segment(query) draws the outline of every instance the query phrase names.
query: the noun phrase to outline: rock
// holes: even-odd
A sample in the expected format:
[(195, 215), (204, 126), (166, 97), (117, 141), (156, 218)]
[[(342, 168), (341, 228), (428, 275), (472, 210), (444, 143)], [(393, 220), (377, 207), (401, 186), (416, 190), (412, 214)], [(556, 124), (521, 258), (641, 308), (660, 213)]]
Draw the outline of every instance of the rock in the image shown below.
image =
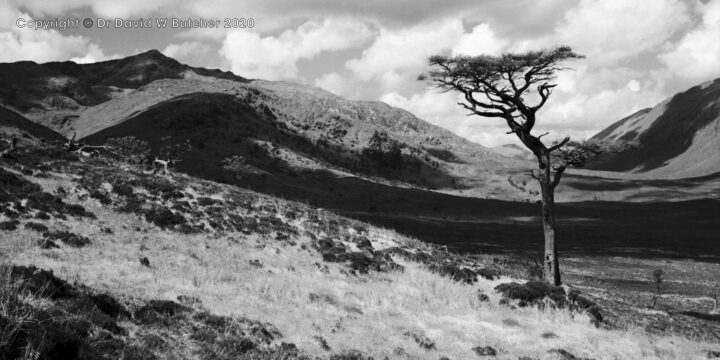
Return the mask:
[(493, 356), (493, 357), (497, 355), (497, 350), (490, 346), (486, 346), (482, 347), (478, 346), (479, 347), (474, 347), (472, 350), (479, 356)]
[(151, 266), (148, 258), (147, 257), (138, 258), (141, 265), (142, 266), (150, 268)]
[(367, 251), (372, 252), (374, 249), (370, 240), (364, 237), (360, 239), (360, 241), (355, 245), (362, 251)]
[(249, 264), (254, 267), (261, 268), (263, 268), (264, 267), (262, 263), (257, 259), (252, 259), (254, 260), (249, 260)]
[(413, 339), (418, 345), (420, 347), (426, 350), (430, 350), (435, 349), (435, 343), (424, 335), (416, 332), (410, 331), (404, 333), (404, 335), (413, 338)]

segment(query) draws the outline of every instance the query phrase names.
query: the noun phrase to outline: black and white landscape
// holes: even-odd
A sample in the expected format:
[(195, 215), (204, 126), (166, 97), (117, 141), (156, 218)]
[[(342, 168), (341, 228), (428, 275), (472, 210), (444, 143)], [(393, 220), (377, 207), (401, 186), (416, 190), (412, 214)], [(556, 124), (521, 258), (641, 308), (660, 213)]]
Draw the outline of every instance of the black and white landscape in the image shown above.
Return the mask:
[[(438, 5), (423, 4), (413, 13), (396, 12), (398, 4), (332, 5), (318, 20), (307, 15), (317, 4), (287, 5), (287, 21), (213, 34), (221, 61), (192, 41), (177, 46), (170, 30), (107, 29), (35, 30), (32, 34), (0, 24), (0, 41), (7, 50), (0, 65), (0, 359), (720, 359), (720, 68), (709, 70), (720, 58), (720, 48), (699, 45), (705, 37), (720, 32), (720, 3), (711, 1), (654, 3), (648, 12), (625, 3), (457, 4), (435, 13), (448, 23), (437, 23), (436, 33), (452, 36), (455, 16), (464, 19), (455, 41), (415, 55), (422, 58), (391, 70), (405, 80), (352, 76), (325, 56), (351, 57), (344, 66), (352, 71), (370, 63), (382, 67), (402, 56), (406, 41), (418, 41)], [(138, 15), (103, 5), (62, 4), (51, 10), (9, 2), (0, 9), (23, 17)], [(634, 48), (608, 40), (617, 30), (609, 24), (576, 24), (589, 14), (609, 17), (616, 9), (645, 46)], [(54, 43), (81, 41), (117, 46), (125, 36), (143, 45), (113, 50), (52, 54)], [(526, 6), (533, 16), (513, 32), (496, 22)], [(159, 4), (146, 10), (158, 17), (177, 11)], [(474, 125), (449, 124), (457, 110)], [(678, 51), (684, 52), (688, 77), (677, 66)], [(269, 10), (255, 3), (257, 25)], [(587, 30), (580, 43), (570, 36), (579, 28)], [(382, 50), (385, 63), (367, 60)], [(311, 40), (327, 42), (311, 53)], [(207, 12), (183, 9), (186, 18)], [(229, 10), (218, 2), (209, 12)], [(648, 30), (655, 20), (667, 26)], [(386, 93), (374, 97), (374, 84)], [(316, 73), (326, 65), (335, 72)], [(161, 37), (163, 46), (148, 44)]]

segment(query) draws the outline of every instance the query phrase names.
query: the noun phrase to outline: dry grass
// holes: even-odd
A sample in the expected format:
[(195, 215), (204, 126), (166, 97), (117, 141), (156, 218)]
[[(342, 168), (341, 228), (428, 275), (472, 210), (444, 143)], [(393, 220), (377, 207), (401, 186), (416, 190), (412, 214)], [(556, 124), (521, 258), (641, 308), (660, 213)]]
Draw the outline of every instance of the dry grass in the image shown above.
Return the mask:
[[(565, 310), (520, 308), (515, 310), (498, 304), (498, 298), (493, 289), (498, 283), (512, 280), (507, 278), (494, 281), (482, 280), (472, 286), (454, 282), (431, 272), (420, 264), (395, 259), (405, 267), (405, 272), (373, 273), (367, 276), (350, 276), (340, 264), (324, 264), (315, 251), (301, 248), (310, 241), (304, 236), (296, 237), (294, 246), (257, 235), (230, 234), (221, 236), (180, 234), (162, 230), (131, 215), (117, 213), (101, 206), (93, 199), (80, 203), (98, 216), (96, 220), (53, 220), (46, 223), (51, 229), (66, 230), (92, 238), (93, 244), (79, 249), (66, 247), (42, 251), (34, 243), (41, 235), (25, 230), (1, 233), (0, 253), (18, 264), (30, 264), (53, 270), (59, 277), (83, 283), (116, 296), (173, 299), (180, 295), (198, 297), (206, 308), (218, 314), (243, 316), (271, 323), (284, 335), (283, 341), (293, 343), (312, 355), (323, 356), (328, 354), (320, 339), (324, 340), (334, 353), (355, 348), (378, 358), (436, 359), (443, 355), (455, 359), (475, 358), (472, 347), (491, 346), (499, 351), (498, 358), (516, 359), (520, 356), (543, 358), (550, 349), (562, 348), (575, 355), (600, 359), (681, 359), (704, 358), (704, 349), (716, 349), (719, 345), (695, 342), (681, 338), (652, 336), (639, 329), (613, 331), (595, 328), (585, 315), (573, 314)], [(387, 230), (370, 228), (369, 238), (378, 249), (400, 244), (425, 245)], [(422, 334), (435, 343), (435, 349), (426, 350), (417, 345), (408, 332)], [(73, 187), (65, 178), (43, 179), (43, 187), (51, 190), (58, 186)], [(283, 215), (283, 202), (270, 200), (267, 205)], [(151, 268), (140, 266), (139, 257), (148, 257)], [(478, 300), (478, 290), (490, 297), (488, 303)], [(103, 228), (112, 228), (113, 234), (103, 233)], [(328, 272), (315, 264), (328, 265)]]

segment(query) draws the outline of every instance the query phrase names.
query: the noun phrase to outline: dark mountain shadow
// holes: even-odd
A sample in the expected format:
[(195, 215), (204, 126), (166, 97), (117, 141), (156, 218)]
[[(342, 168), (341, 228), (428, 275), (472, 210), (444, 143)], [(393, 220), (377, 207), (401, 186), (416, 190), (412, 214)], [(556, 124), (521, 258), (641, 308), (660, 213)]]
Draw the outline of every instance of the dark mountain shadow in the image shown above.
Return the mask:
[(699, 185), (714, 180), (720, 179), (720, 172), (715, 173), (702, 176), (688, 178), (678, 179), (612, 179), (589, 176), (585, 175), (567, 174), (563, 179), (562, 185), (579, 190), (590, 191), (616, 191), (632, 189), (637, 189), (643, 186), (649, 186), (667, 189), (678, 187), (690, 187)]
[(91, 145), (101, 145), (111, 138), (132, 136), (148, 142), (154, 156), (158, 155), (163, 147), (188, 144), (190, 149), (182, 153), (177, 169), (192, 175), (220, 181), (233, 181), (236, 175), (245, 176), (249, 174), (236, 174), (224, 168), (224, 161), (234, 156), (241, 156), (243, 167), (255, 169), (249, 173), (263, 173), (296, 179), (300, 170), (288, 162), (281, 154), (287, 150), (295, 155), (318, 162), (327, 167), (367, 176), (400, 181), (425, 187), (438, 188), (453, 184), (453, 178), (438, 171), (417, 158), (401, 153), (399, 149), (368, 146), (361, 151), (354, 151), (323, 140), (313, 141), (291, 130), (266, 107), (262, 105), (257, 109), (250, 105), (252, 99), (238, 98), (231, 95), (214, 93), (193, 93), (176, 97), (153, 106), (116, 125), (82, 139)]

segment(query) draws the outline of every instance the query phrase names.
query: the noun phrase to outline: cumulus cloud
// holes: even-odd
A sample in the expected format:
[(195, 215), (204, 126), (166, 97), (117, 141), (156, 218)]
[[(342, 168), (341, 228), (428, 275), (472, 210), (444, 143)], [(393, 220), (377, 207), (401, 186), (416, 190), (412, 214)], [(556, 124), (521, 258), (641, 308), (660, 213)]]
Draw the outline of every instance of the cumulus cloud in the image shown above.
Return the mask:
[(273, 80), (282, 79), (295, 79), (298, 74), (297, 62), (301, 59), (311, 59), (324, 52), (340, 50), (361, 45), (373, 35), (371, 29), (364, 23), (351, 20), (326, 19), (322, 22), (309, 21), (304, 23), (294, 30), (287, 30), (275, 37), (271, 36), (261, 37), (258, 33), (247, 31), (235, 31), (228, 33), (223, 43), (220, 54), (230, 61), (232, 71), (247, 77)]
[(207, 61), (212, 50), (210, 46), (205, 43), (197, 41), (186, 41), (181, 43), (176, 43), (168, 45), (161, 51), (166, 56), (171, 57), (183, 63), (198, 66), (212, 66), (212, 64)]
[[(420, 87), (413, 79), (426, 68), (425, 60), (430, 54), (443, 53), (474, 55), (485, 54), (497, 55), (506, 51), (524, 51), (564, 44), (569, 45), (588, 57), (569, 66), (573, 69), (561, 72), (557, 79), (558, 86), (551, 99), (541, 111), (537, 131), (549, 131), (557, 137), (564, 135), (586, 138), (622, 117), (643, 108), (653, 106), (680, 89), (668, 88), (667, 77), (647, 65), (657, 53), (663, 49), (692, 23), (692, 3), (677, 0), (603, 1), (583, 0), (565, 11), (552, 26), (553, 30), (524, 37), (504, 37), (491, 25), (498, 22), (482, 22), (468, 30), (451, 20), (405, 28), (382, 31), (371, 46), (356, 59), (349, 61), (346, 66), (349, 72), (343, 75), (345, 82), (357, 84), (351, 87), (340, 86), (340, 77), (336, 73), (332, 78), (336, 91), (347, 91), (352, 88), (364, 87), (374, 89), (377, 97), (394, 106), (402, 107), (431, 122), (449, 129), (462, 136), (487, 145), (495, 145), (514, 141), (512, 136), (506, 135), (505, 124), (475, 117), (466, 117), (463, 109), (455, 104), (463, 99)], [(709, 24), (720, 24), (718, 20), (713, 21), (713, 12), (706, 9), (699, 44), (711, 38), (719, 38)], [(712, 68), (711, 60), (698, 68)], [(315, 82), (321, 86), (328, 83), (327, 79)], [(720, 56), (709, 56), (716, 61)], [(714, 47), (705, 45), (706, 50)]]
[(41, 16), (65, 14), (70, 11), (88, 7), (98, 16), (109, 18), (148, 17), (150, 13), (161, 10), (174, 10), (173, 14), (187, 6), (182, 2), (175, 2), (171, 0), (156, 0), (152, 1), (142, 0), (126, 0), (122, 1), (108, 0), (72, 0), (54, 1), (32, 0), (10, 0), (15, 5), (29, 10), (32, 14)]
[(544, 39), (545, 45), (564, 44), (570, 45), (580, 52), (588, 56), (588, 62), (607, 66), (629, 57), (633, 57), (663, 44), (672, 36), (690, 22), (690, 7), (688, 2), (679, 0), (636, 0), (632, 1), (614, 0), (600, 1), (582, 0), (577, 7), (567, 11), (563, 20), (557, 25), (554, 36)]
[(0, 50), (0, 62), (10, 62), (24, 60), (32, 60), (37, 62), (58, 61), (73, 59), (82, 62), (105, 60), (108, 58), (97, 44), (92, 43), (87, 37), (72, 35), (63, 35), (60, 31), (48, 29), (44, 30), (37, 30), (25, 27), (21, 28), (15, 25), (18, 18), (29, 20), (33, 18), (30, 15), (21, 11), (6, 1), (0, 1)]
[(684, 35), (677, 45), (671, 50), (659, 55), (660, 59), (674, 75), (694, 81), (707, 80), (720, 77), (720, 1), (712, 1), (698, 7), (703, 16), (701, 24), (693, 30)]
[(504, 39), (499, 39), (487, 23), (481, 23), (474, 28), (470, 33), (463, 34), (457, 43), (453, 46), (452, 51), (453, 55), (461, 54), (471, 56), (475, 56), (484, 54), (491, 55), (499, 55), (505, 48), (508, 44), (508, 41)]
[(383, 29), (370, 46), (362, 52), (361, 57), (347, 62), (346, 67), (361, 81), (379, 80), (384, 88), (388, 89), (397, 87), (399, 78), (414, 80), (425, 65), (429, 56), (451, 47), (464, 34), (461, 20), (451, 20), (442, 22), (425, 24), (418, 26), (393, 30)]

